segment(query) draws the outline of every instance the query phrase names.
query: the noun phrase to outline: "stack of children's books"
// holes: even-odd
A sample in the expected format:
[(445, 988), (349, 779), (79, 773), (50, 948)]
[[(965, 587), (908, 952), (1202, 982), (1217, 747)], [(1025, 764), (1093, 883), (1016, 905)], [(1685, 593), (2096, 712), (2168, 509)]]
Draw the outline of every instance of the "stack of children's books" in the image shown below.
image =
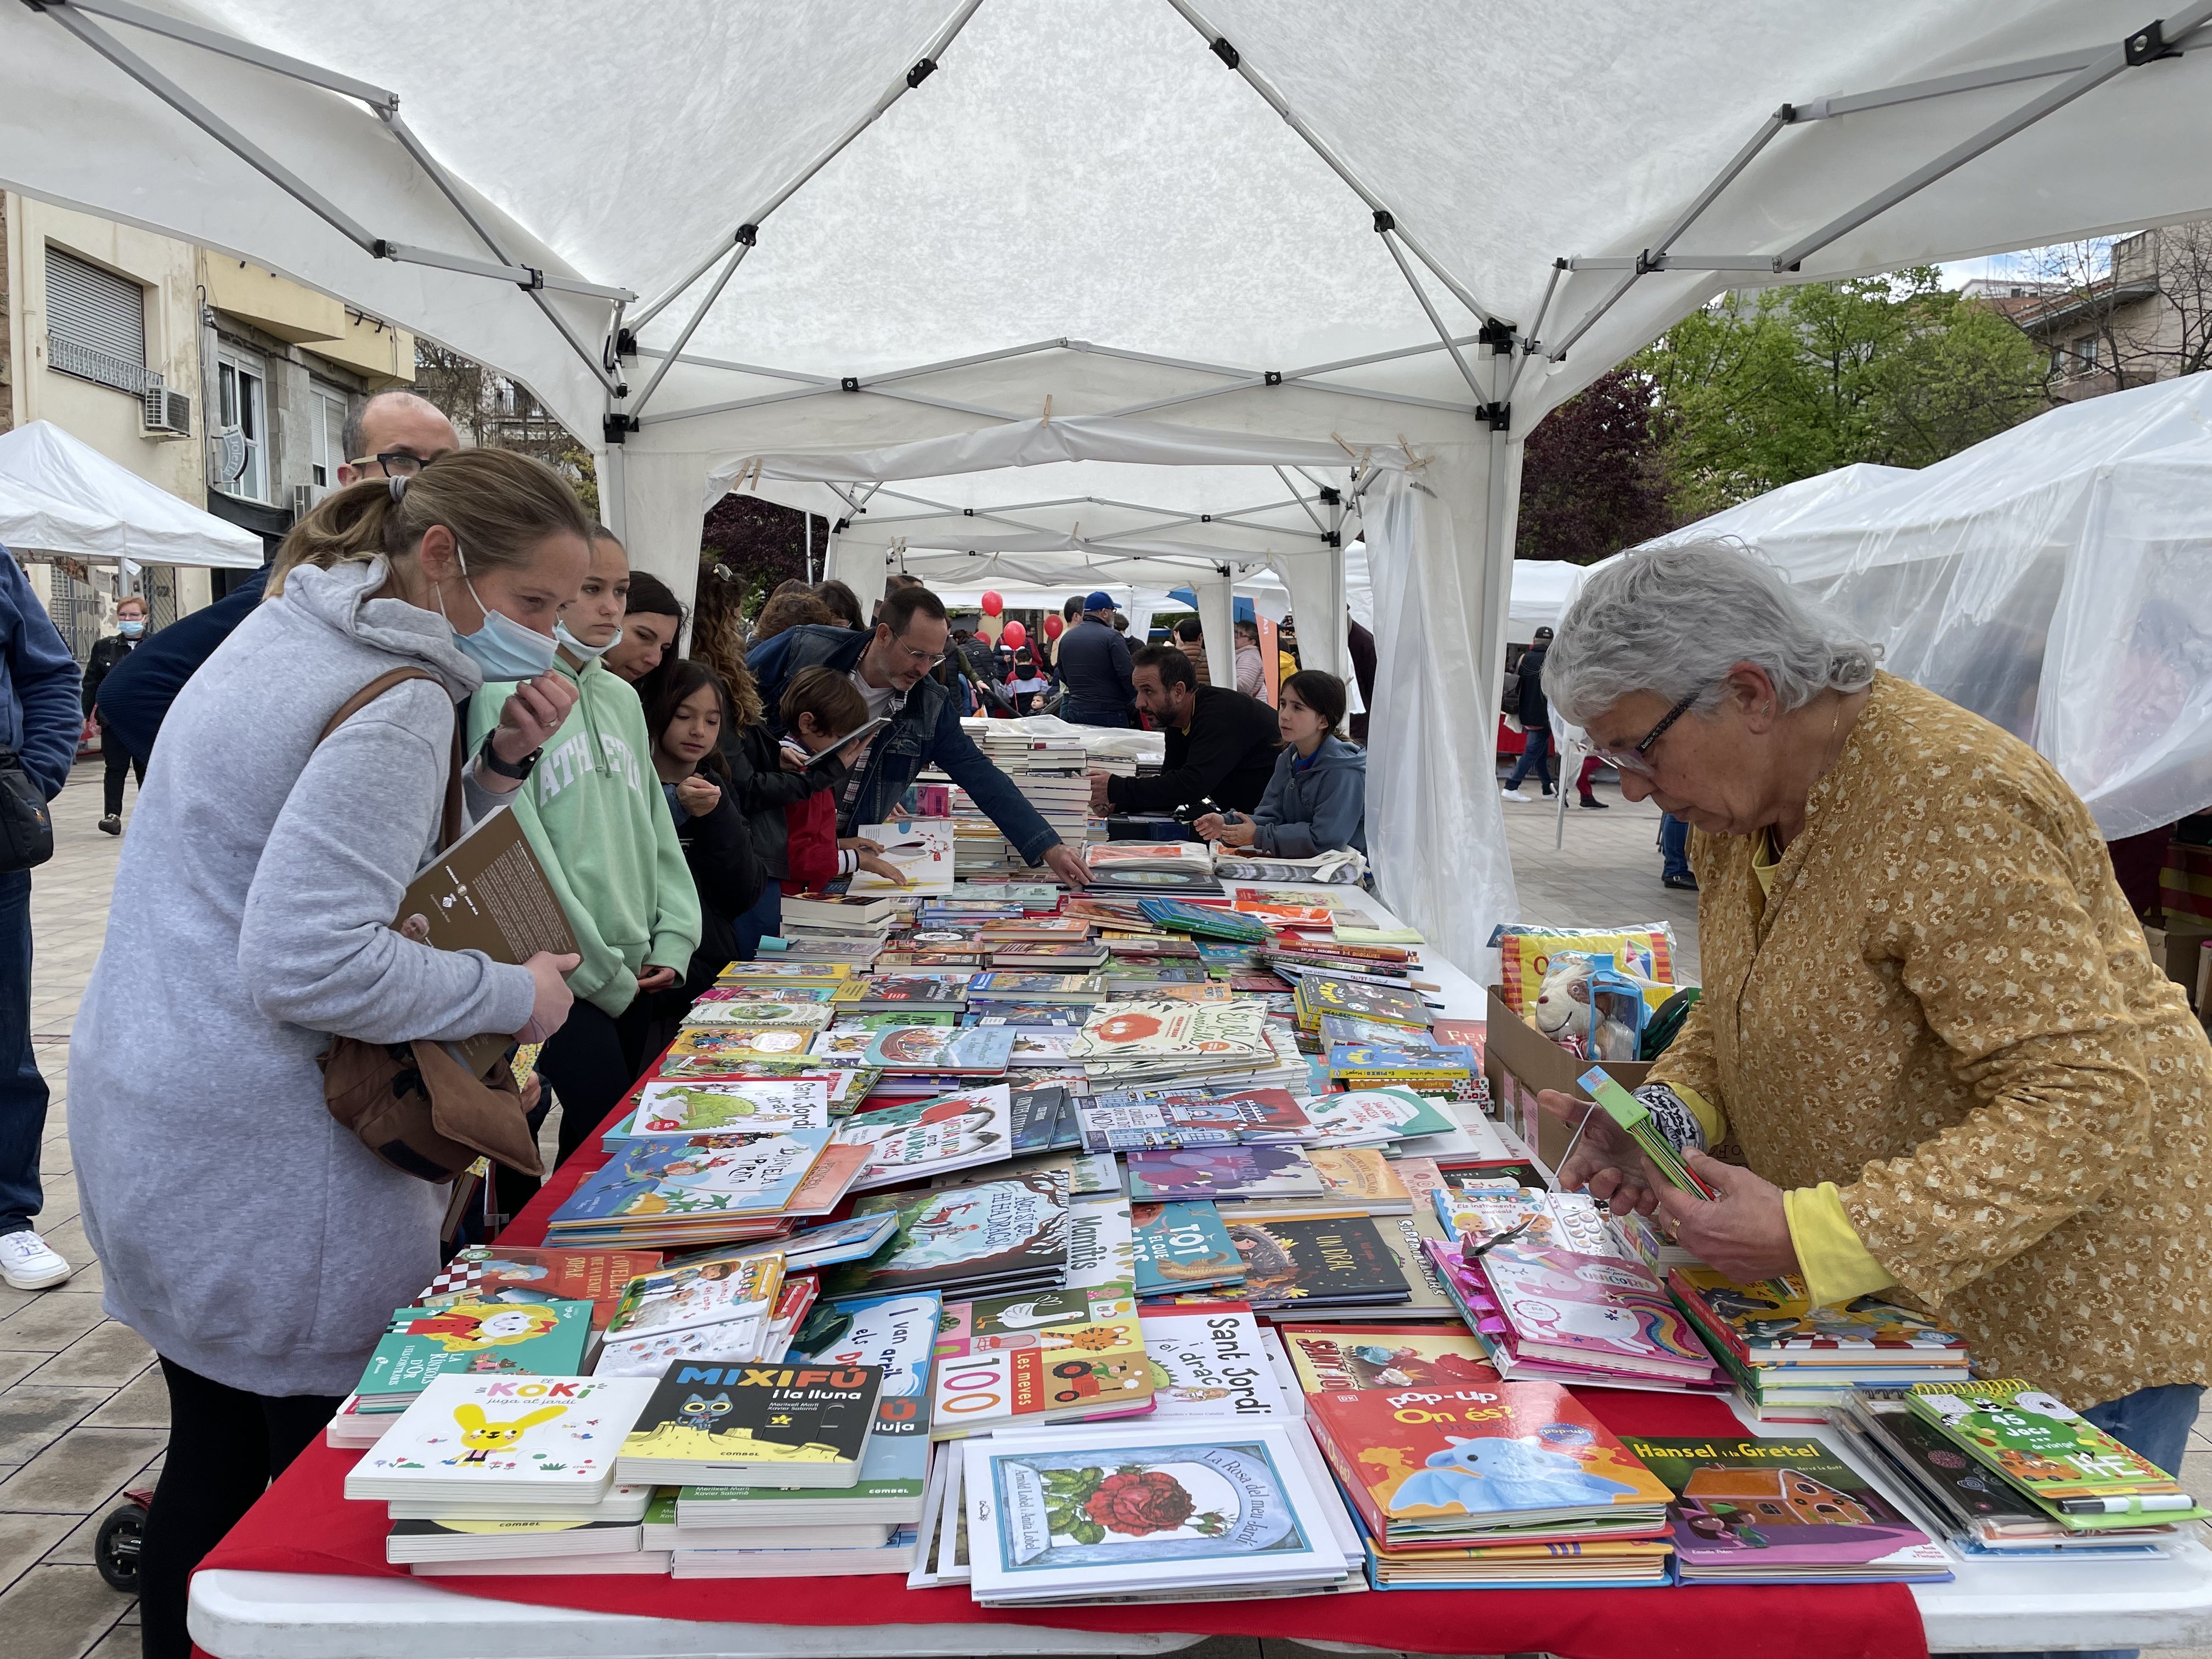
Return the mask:
[(397, 1309), (352, 1394), (340, 1407), (325, 1433), (328, 1443), (346, 1449), (373, 1445), (435, 1380), (449, 1376), (521, 1377), (574, 1375), (585, 1370), (592, 1350), (594, 1303), (580, 1300), (493, 1299), (495, 1291), (474, 1297), (442, 1292), (429, 1293), (435, 1304)]
[(1740, 1285), (1711, 1268), (1692, 1266), (1669, 1268), (1666, 1279), (1671, 1293), (1759, 1419), (1822, 1422), (1826, 1410), (1847, 1406), (1858, 1386), (1902, 1388), (1918, 1383), (1963, 1381), (1968, 1374), (1966, 1342), (1923, 1314), (1870, 1295), (1837, 1307), (1810, 1304), (1801, 1281), (1791, 1276)]

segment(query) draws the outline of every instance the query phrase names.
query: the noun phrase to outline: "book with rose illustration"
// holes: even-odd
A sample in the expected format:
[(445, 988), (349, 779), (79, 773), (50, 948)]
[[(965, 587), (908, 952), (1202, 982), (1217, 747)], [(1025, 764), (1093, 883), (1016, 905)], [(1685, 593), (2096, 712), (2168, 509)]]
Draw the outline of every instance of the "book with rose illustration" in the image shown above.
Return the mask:
[(973, 1597), (986, 1607), (1052, 1602), (1171, 1600), (1232, 1589), (1241, 1596), (1321, 1592), (1344, 1586), (1350, 1574), (1330, 1509), (1337, 1499), (1309, 1479), (1285, 1423), (1197, 1420), (1068, 1428), (1050, 1437), (971, 1438), (963, 1449), (963, 1478)]
[(349, 1498), (410, 1502), (456, 1497), (496, 1502), (593, 1503), (605, 1497), (614, 1479), (617, 1449), (655, 1390), (653, 1379), (569, 1376), (479, 1376), (453, 1375), (434, 1379), (345, 1478), (344, 1494)]

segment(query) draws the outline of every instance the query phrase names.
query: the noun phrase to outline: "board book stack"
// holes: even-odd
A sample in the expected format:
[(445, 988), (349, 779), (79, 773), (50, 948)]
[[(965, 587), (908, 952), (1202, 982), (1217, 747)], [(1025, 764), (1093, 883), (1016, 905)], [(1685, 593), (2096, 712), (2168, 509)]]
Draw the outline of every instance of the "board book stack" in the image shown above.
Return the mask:
[(471, 1246), (460, 1249), (417, 1298), (416, 1306), (439, 1308), (463, 1301), (520, 1304), (582, 1299), (591, 1303), (592, 1328), (604, 1331), (629, 1279), (660, 1267), (664, 1257), (654, 1251), (589, 1251), (502, 1245)]
[(495, 1376), (512, 1377), (576, 1375), (585, 1368), (592, 1333), (592, 1303), (574, 1300), (516, 1303), (459, 1298), (397, 1310), (365, 1367), (354, 1395), (343, 1403), (325, 1435), (329, 1444), (347, 1448), (374, 1444), (433, 1382), (442, 1376)]
[(648, 1547), (671, 1549), (675, 1576), (702, 1577), (793, 1577), (827, 1573), (904, 1572), (912, 1566), (913, 1530), (921, 1520), (930, 1455), (930, 1367), (941, 1309), (935, 1292), (918, 1291), (828, 1303), (820, 1333), (791, 1357), (793, 1362), (833, 1369), (869, 1364), (883, 1370), (883, 1381), (854, 1484), (835, 1488), (782, 1485), (688, 1485), (661, 1496), (648, 1522)]
[(856, 1484), (884, 1373), (879, 1366), (803, 1363), (776, 1365), (674, 1364), (659, 1380), (640, 1379), (649, 1390), (614, 1461), (622, 1479), (659, 1486), (773, 1484), (796, 1488), (846, 1488)]
[(1919, 1383), (1960, 1381), (1968, 1374), (1966, 1343), (1923, 1315), (1869, 1295), (1839, 1306), (1815, 1306), (1807, 1298), (1802, 1282), (1790, 1276), (1741, 1286), (1707, 1267), (1669, 1268), (1665, 1279), (1672, 1295), (1759, 1419), (1821, 1421), (1826, 1410), (1848, 1405), (1856, 1386), (1903, 1388)]

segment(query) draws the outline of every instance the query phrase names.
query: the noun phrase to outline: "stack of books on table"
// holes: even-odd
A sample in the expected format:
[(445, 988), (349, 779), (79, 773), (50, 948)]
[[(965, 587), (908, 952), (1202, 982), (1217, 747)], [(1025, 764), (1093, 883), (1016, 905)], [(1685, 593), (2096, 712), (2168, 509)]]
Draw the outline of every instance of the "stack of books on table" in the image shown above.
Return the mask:
[(789, 1358), (790, 1365), (829, 1370), (868, 1365), (881, 1370), (883, 1380), (853, 1482), (840, 1486), (797, 1486), (780, 1480), (756, 1484), (688, 1484), (660, 1493), (645, 1523), (645, 1547), (669, 1550), (677, 1577), (811, 1577), (908, 1571), (912, 1566), (930, 1460), (930, 1376), (941, 1307), (934, 1291), (908, 1291), (826, 1303), (823, 1334)]
[(439, 1294), (433, 1290), (436, 1305), (415, 1305), (395, 1310), (386, 1334), (380, 1339), (352, 1395), (342, 1403), (325, 1431), (326, 1443), (348, 1449), (374, 1444), (435, 1380), (444, 1376), (477, 1376), (490, 1369), (510, 1376), (575, 1375), (584, 1370), (591, 1351), (594, 1303), (574, 1299), (519, 1302), (495, 1299), (496, 1291), (477, 1297)]
[(1848, 1405), (1856, 1387), (1905, 1388), (1917, 1383), (1961, 1381), (1969, 1374), (1966, 1340), (1919, 1312), (1868, 1295), (1840, 1306), (1814, 1306), (1806, 1297), (1802, 1282), (1791, 1276), (1740, 1285), (1708, 1267), (1676, 1267), (1665, 1275), (1670, 1291), (1759, 1419), (1823, 1421), (1826, 1410)]
[(1945, 1552), (1859, 1474), (1814, 1437), (1656, 1437), (1629, 1435), (1623, 1441), (1674, 1496), (1668, 1510), (1679, 1580), (1683, 1583), (1939, 1582), (1954, 1577)]
[(627, 1285), (593, 1368), (594, 1375), (659, 1376), (677, 1363), (734, 1363), (781, 1357), (773, 1330), (787, 1273), (787, 1258), (778, 1250), (687, 1258), (684, 1264), (635, 1279)]
[(690, 1250), (723, 1243), (784, 1236), (801, 1219), (828, 1217), (853, 1189), (870, 1160), (866, 1149), (832, 1144), (833, 1130), (819, 1127), (767, 1134), (720, 1133), (626, 1140), (560, 1206), (548, 1224), (547, 1237), (554, 1244), (661, 1245)]
[(1202, 842), (1112, 841), (1089, 849), (1086, 860), (1089, 876), (1088, 890), (1111, 893), (1133, 891), (1218, 896), (1224, 890), (1213, 874), (1212, 854)]
[(1002, 1172), (951, 1176), (948, 1186), (868, 1195), (857, 1202), (856, 1215), (889, 1214), (896, 1218), (892, 1232), (872, 1253), (830, 1270), (826, 1291), (836, 1297), (927, 1290), (939, 1291), (949, 1299), (1060, 1288), (1069, 1272), (1071, 1182), (1064, 1168), (1009, 1169)]
[(649, 1483), (628, 1480), (618, 1492), (616, 1452), (659, 1385), (652, 1378), (455, 1375), (433, 1381), (345, 1477), (344, 1497), (392, 1505), (386, 1558), (418, 1573), (658, 1572), (668, 1568), (665, 1554), (642, 1554), (641, 1524)]
[(1367, 1533), (1370, 1573), (1378, 1588), (1455, 1588), (1664, 1583), (1668, 1578), (1668, 1488), (1574, 1396), (1552, 1383), (1493, 1382), (1421, 1388), (1421, 1410), (1407, 1412), (1392, 1389), (1322, 1390), (1307, 1395), (1307, 1418)]
[(1917, 1512), (1914, 1516), (1966, 1555), (2021, 1559), (2087, 1553), (2098, 1557), (2157, 1555), (2159, 1540), (2173, 1535), (2174, 1521), (2149, 1512), (2136, 1517), (2090, 1514), (2087, 1528), (2078, 1516), (2054, 1514), (1998, 1469), (1990, 1469), (1938, 1423), (1911, 1409), (1905, 1390), (1862, 1389), (1849, 1405), (1829, 1413), (1829, 1421)]

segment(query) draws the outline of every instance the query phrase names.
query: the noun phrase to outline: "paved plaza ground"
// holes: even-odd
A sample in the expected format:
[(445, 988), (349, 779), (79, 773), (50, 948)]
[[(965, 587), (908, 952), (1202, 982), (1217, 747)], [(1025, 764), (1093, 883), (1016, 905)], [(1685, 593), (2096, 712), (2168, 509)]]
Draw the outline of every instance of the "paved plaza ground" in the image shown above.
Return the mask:
[[(80, 1223), (66, 1128), (68, 1042), (78, 1001), (104, 936), (118, 841), (99, 834), (100, 769), (82, 764), (56, 805), (57, 857), (33, 873), (33, 1042), (53, 1095), (43, 1164), (46, 1198), (40, 1230), (79, 1270), (64, 1287), (34, 1294), (0, 1288), (0, 1656), (7, 1659), (137, 1659), (137, 1604), (107, 1588), (92, 1565), (94, 1533), (127, 1489), (152, 1483), (167, 1437), (166, 1395), (150, 1351), (134, 1334), (100, 1314), (100, 1273)], [(1589, 811), (1570, 803), (1562, 827), (1551, 800), (1504, 805), (1523, 916), (1564, 925), (1670, 920), (1676, 927), (1685, 978), (1697, 974), (1695, 896), (1661, 888), (1656, 811), (1600, 788), (1611, 810)], [(1186, 1650), (1192, 1659), (1314, 1659), (1311, 1650), (1225, 1638)], [(2196, 1492), (2212, 1492), (2212, 1419), (2201, 1420), (2183, 1471)], [(2212, 1659), (2171, 1652), (2153, 1659)]]

